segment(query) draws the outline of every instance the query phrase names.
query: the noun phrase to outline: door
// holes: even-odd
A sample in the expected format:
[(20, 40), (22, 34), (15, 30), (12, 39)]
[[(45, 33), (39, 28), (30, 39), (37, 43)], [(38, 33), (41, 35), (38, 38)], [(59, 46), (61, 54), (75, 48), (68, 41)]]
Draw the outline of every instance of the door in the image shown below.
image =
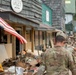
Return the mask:
[[(16, 55), (18, 55), (21, 50), (21, 46), (20, 42), (18, 38), (16, 38)], [(22, 32), (19, 30), (16, 31), (20, 34)]]

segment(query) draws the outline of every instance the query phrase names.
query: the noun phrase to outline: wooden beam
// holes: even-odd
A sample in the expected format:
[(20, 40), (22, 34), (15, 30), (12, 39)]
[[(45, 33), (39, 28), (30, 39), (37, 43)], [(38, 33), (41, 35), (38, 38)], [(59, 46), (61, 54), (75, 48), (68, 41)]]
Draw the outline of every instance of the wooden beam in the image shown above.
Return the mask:
[[(12, 52), (13, 58), (16, 58), (16, 37), (12, 36)], [(15, 30), (16, 27), (14, 23), (11, 24)]]
[(32, 52), (34, 52), (34, 28), (32, 28), (31, 37), (32, 35), (31, 43), (32, 41)]
[[(22, 31), (23, 35), (23, 36), (26, 40), (26, 26), (23, 26), (23, 33)], [(26, 51), (26, 44), (23, 45), (25, 46), (23, 46)]]
[(10, 43), (10, 34), (7, 34), (7, 43)]

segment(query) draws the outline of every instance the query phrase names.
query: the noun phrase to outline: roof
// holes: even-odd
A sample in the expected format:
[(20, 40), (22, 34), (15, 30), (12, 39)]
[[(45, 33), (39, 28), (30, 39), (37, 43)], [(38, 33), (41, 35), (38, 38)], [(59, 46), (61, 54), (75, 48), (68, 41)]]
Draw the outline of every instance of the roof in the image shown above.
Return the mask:
[(48, 31), (53, 30), (55, 30), (55, 28), (51, 26), (46, 24), (40, 23), (38, 28), (34, 28), (37, 30), (47, 31), (46, 30)]
[(1, 11), (0, 9), (0, 17), (2, 17), (4, 19), (9, 20), (13, 22), (19, 23), (27, 26), (38, 27), (39, 25), (39, 23), (31, 20), (27, 18), (25, 18), (11, 11)]

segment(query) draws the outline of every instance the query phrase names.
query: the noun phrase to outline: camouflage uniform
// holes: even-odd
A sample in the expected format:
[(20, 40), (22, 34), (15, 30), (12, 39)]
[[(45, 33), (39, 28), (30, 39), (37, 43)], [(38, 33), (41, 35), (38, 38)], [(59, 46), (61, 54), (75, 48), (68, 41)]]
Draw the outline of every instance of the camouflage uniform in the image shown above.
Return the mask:
[(57, 46), (55, 48), (51, 48), (44, 53), (42, 55), (41, 60), (43, 65), (45, 65), (47, 73), (46, 75), (69, 75), (69, 68), (71, 70), (73, 75), (76, 75), (76, 73), (74, 71), (74, 65), (72, 55), (67, 52), (68, 51), (64, 49), (66, 48)]
[(70, 45), (68, 45), (64, 48), (66, 48), (66, 50), (72, 54), (74, 51), (74, 47)]
[(74, 50), (72, 54), (74, 61), (75, 67), (76, 65), (76, 51)]

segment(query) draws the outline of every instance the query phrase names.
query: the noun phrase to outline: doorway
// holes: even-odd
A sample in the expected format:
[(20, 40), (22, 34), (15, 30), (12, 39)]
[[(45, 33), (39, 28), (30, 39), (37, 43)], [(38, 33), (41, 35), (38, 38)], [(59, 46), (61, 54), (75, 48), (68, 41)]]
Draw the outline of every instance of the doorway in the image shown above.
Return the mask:
[[(18, 55), (21, 50), (21, 46), (20, 42), (18, 38), (16, 38), (16, 55)], [(17, 33), (21, 34), (21, 31), (20, 30), (16, 30), (17, 32)]]

